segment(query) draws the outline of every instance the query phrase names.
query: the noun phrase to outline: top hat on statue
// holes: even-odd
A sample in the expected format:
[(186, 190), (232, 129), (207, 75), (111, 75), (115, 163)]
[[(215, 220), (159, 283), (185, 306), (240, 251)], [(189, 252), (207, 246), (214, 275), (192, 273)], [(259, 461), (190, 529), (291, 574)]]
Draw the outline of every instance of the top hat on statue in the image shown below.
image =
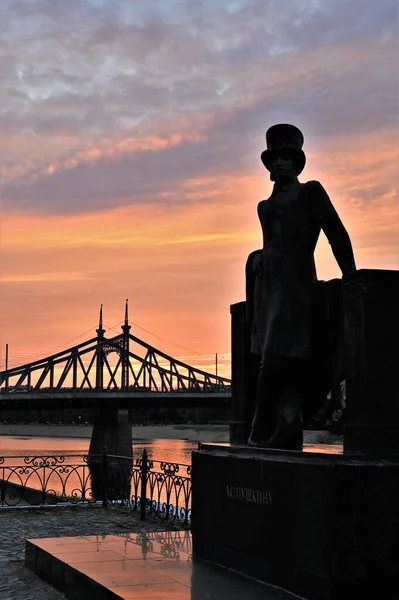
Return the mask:
[(278, 155), (283, 156), (289, 156), (293, 161), (297, 176), (301, 173), (306, 163), (306, 157), (302, 149), (304, 141), (304, 137), (301, 131), (295, 126), (288, 124), (276, 124), (268, 129), (266, 133), (266, 141), (267, 149), (261, 153), (261, 159), (265, 167), (270, 171), (270, 164)]

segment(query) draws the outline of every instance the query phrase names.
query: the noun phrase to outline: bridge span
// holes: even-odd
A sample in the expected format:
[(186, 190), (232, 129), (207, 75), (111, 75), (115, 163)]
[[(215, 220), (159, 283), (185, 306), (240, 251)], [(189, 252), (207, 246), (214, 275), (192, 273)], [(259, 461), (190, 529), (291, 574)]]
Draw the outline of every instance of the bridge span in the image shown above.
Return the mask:
[[(132, 437), (131, 418), (140, 407), (146, 413), (155, 407), (173, 409), (178, 407), (199, 409), (225, 407), (229, 409), (231, 397), (231, 380), (188, 365), (157, 349), (130, 333), (131, 327), (128, 323), (128, 305), (126, 300), (125, 317), (122, 333), (111, 338), (106, 338), (102, 322), (102, 306), (96, 336), (86, 341), (47, 357), (0, 372), (0, 411), (14, 411), (82, 408), (93, 409), (93, 426), (88, 463), (91, 474), (91, 484), (94, 497), (100, 496), (105, 486), (127, 492), (130, 484), (126, 478), (132, 462)], [(120, 471), (120, 465), (114, 465), (104, 481), (104, 469), (100, 457), (107, 453), (112, 456), (124, 456), (126, 464)]]
[(133, 391), (100, 391), (96, 390), (90, 391), (83, 390), (79, 391), (70, 390), (56, 391), (35, 391), (28, 393), (8, 393), (4, 389), (0, 394), (0, 410), (29, 410), (33, 408), (37, 410), (43, 410), (56, 408), (61, 409), (70, 409), (74, 408), (87, 409), (128, 409), (166, 407), (172, 404), (176, 407), (185, 408), (227, 407), (231, 400), (231, 393), (227, 391), (223, 392), (195, 392), (191, 391), (173, 392), (151, 391), (145, 392)]
[(0, 410), (11, 410), (62, 408), (105, 408), (112, 405), (116, 410), (144, 406), (165, 405), (169, 402), (174, 405), (197, 407), (220, 406), (231, 400), (231, 380), (188, 365), (168, 355), (130, 333), (131, 327), (128, 323), (128, 305), (126, 301), (124, 326), (121, 333), (109, 339), (104, 336), (101, 306), (97, 336), (47, 357), (0, 372)]

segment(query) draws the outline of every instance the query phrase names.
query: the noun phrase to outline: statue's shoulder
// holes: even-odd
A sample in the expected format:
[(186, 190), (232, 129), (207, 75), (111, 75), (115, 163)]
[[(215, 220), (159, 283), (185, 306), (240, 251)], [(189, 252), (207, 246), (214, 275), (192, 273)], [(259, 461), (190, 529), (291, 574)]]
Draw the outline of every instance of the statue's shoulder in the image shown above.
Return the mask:
[(258, 203), (257, 210), (259, 216), (261, 215), (265, 206), (267, 202), (267, 200), (263, 199)]
[(303, 184), (303, 193), (310, 203), (311, 207), (312, 206), (318, 211), (323, 210), (321, 209), (330, 203), (329, 198), (327, 193), (324, 187), (319, 181), (315, 180), (311, 180)]
[(316, 180), (311, 180), (303, 184), (303, 189), (311, 193), (321, 193), (325, 192), (324, 188), (320, 182)]
[(264, 199), (261, 200), (258, 204), (258, 210), (267, 206), (274, 197), (274, 195), (272, 192), (271, 194), (268, 198)]

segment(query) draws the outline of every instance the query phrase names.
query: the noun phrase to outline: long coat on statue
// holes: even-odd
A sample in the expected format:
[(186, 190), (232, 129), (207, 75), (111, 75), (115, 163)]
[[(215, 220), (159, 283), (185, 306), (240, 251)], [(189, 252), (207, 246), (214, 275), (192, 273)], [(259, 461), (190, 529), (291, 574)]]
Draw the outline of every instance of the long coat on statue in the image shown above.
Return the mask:
[[(314, 259), (314, 253), (319, 234), (323, 230), (331, 246), (335, 257), (342, 271), (347, 272), (355, 268), (351, 243), (347, 232), (322, 185), (316, 181), (311, 181), (304, 184), (298, 182), (287, 192), (273, 192), (270, 198), (259, 203), (258, 212), (263, 234), (263, 249), (251, 254), (247, 264), (247, 297), (248, 317), (251, 329), (251, 353), (292, 358), (309, 358), (312, 354), (312, 340), (317, 334), (315, 320), (315, 299), (318, 293), (316, 284), (317, 280)], [(261, 268), (260, 274), (253, 273), (252, 266), (253, 254), (260, 254)]]
[[(251, 353), (276, 358), (304, 359), (301, 381), (297, 382), (301, 390), (305, 422), (310, 422), (324, 405), (326, 411), (332, 410), (333, 402), (326, 406), (327, 391), (339, 388), (339, 383), (344, 377), (342, 370), (342, 281), (338, 279), (325, 282), (317, 280), (314, 259), (314, 252), (321, 229), (325, 233), (339, 266), (344, 273), (356, 269), (351, 243), (347, 232), (322, 185), (315, 180), (304, 184), (296, 183), (288, 192), (281, 194), (273, 193), (270, 198), (259, 203), (258, 212), (263, 234), (263, 249), (251, 253), (246, 263), (246, 299), (248, 328), (251, 333)], [(253, 269), (253, 260), (256, 255), (260, 256), (261, 274), (256, 274)]]

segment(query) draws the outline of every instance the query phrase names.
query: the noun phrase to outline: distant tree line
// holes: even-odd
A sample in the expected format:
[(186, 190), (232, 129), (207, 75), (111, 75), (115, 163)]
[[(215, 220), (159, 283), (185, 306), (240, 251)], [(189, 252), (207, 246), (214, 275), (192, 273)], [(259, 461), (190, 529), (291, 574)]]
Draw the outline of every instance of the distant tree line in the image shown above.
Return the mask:
[[(230, 409), (226, 407), (204, 408), (186, 408), (169, 406), (162, 408), (157, 407), (149, 408), (132, 409), (129, 411), (131, 420), (133, 424), (162, 424), (185, 423), (227, 423), (230, 419)], [(27, 423), (77, 425), (92, 424), (94, 413), (93, 409), (47, 409), (49, 410), (0, 411), (0, 422), (15, 423)]]

